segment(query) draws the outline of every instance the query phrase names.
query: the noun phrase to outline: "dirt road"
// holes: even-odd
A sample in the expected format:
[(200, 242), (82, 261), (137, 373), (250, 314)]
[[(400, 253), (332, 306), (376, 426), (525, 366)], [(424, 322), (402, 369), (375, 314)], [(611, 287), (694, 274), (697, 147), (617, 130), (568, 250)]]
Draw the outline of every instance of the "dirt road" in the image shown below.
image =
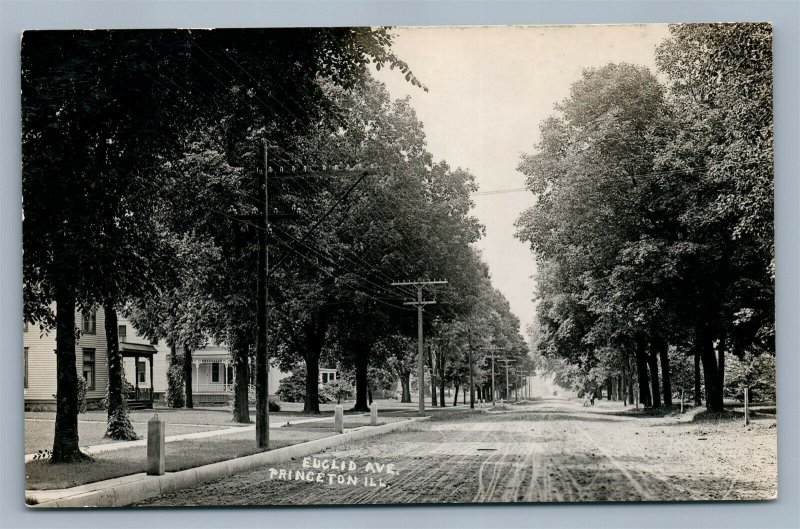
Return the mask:
[(443, 415), (411, 431), (383, 436), (335, 448), (312, 458), (264, 468), (150, 500), (143, 505), (200, 505), (333, 504), (627, 501), (769, 499), (776, 495), (776, 433), (774, 419), (758, 419), (747, 429), (739, 422), (726, 421), (693, 423), (677, 418), (644, 418), (618, 415), (620, 404), (585, 409), (575, 400), (550, 399), (523, 406), (510, 406), (508, 411)]

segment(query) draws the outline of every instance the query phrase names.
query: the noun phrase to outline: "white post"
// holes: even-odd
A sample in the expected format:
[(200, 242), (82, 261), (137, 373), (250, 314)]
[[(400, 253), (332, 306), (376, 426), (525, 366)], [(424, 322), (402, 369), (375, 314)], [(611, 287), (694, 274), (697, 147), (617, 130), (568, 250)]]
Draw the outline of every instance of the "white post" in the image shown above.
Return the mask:
[(156, 413), (148, 422), (147, 451), (147, 475), (163, 475), (165, 472), (165, 426), (164, 421), (159, 418)]
[(334, 425), (334, 429), (336, 433), (343, 433), (344, 430), (343, 425), (343, 408), (341, 405), (337, 405), (335, 408)]
[(378, 422), (378, 408), (377, 403), (373, 401), (374, 402), (370, 404), (370, 426), (377, 426)]
[(744, 410), (745, 426), (749, 425), (749, 388), (745, 388), (744, 391)]

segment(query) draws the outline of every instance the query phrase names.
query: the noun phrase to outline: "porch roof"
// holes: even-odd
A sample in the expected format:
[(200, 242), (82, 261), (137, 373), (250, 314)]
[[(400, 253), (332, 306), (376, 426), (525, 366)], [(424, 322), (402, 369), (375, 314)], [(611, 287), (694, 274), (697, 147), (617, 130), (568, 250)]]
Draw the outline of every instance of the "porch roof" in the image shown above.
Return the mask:
[(119, 345), (120, 352), (123, 357), (144, 356), (150, 356), (157, 354), (157, 350), (154, 346), (147, 344), (143, 344), (124, 342), (120, 342)]

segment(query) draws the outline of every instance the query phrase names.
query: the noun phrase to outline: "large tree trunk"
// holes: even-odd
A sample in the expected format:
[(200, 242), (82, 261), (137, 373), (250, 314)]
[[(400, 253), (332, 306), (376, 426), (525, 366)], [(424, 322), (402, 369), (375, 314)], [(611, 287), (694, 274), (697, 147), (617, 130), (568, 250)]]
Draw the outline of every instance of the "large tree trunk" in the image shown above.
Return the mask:
[(184, 346), (183, 364), (185, 392), (185, 404), (186, 408), (193, 408), (192, 379), (192, 352), (190, 348)]
[(445, 398), (445, 388), (444, 363), (444, 359), (442, 358), (439, 363), (439, 394), (440, 392), (439, 399), (440, 407), (446, 407)]
[(702, 405), (702, 398), (701, 391), (702, 393), (701, 382), (701, 355), (699, 347), (695, 347), (694, 358), (694, 404), (698, 406)]
[(78, 385), (75, 348), (75, 295), (70, 289), (60, 288), (56, 294), (56, 345), (57, 381), (55, 431), (51, 463), (65, 463), (91, 459), (80, 451), (78, 431)]
[(104, 307), (106, 344), (107, 348), (108, 392), (107, 428), (105, 437), (117, 440), (134, 440), (138, 439), (130, 420), (123, 393), (123, 378), (124, 374), (123, 365), (123, 359), (119, 349), (118, 334), (118, 320), (116, 311), (113, 303), (106, 303)]
[(319, 397), (319, 355), (308, 350), (305, 361), (306, 365), (306, 389), (304, 399), (304, 404), (303, 413), (316, 415), (320, 414)]
[(720, 382), (718, 360), (714, 348), (712, 335), (707, 329), (703, 329), (698, 334), (698, 338), (701, 356), (706, 394), (706, 408), (710, 411), (720, 412), (723, 411), (723, 407), (722, 388)]
[(167, 381), (166, 402), (168, 407), (175, 408), (182, 408), (184, 405), (183, 372), (182, 365), (179, 364), (179, 360), (177, 352), (177, 348), (174, 343), (170, 343), (169, 365), (167, 372)]
[(233, 408), (233, 421), (239, 423), (251, 423), (249, 412), (249, 354), (250, 344), (243, 338), (232, 333), (232, 352), (234, 367), (234, 385)]
[(649, 369), (651, 388), (651, 393), (652, 405), (655, 409), (661, 407), (661, 395), (659, 383), (658, 362), (658, 354), (651, 342), (649, 354), (647, 356), (647, 360)]
[(665, 406), (672, 406), (672, 390), (668, 351), (669, 347), (666, 341), (660, 339), (657, 344), (657, 349), (660, 361), (663, 392), (663, 401)]
[(642, 336), (637, 336), (636, 341), (636, 345), (635, 358), (637, 371), (639, 391), (639, 401), (642, 406), (647, 407), (652, 405), (647, 368), (647, 344), (646, 339)]
[(459, 391), (459, 384), (456, 384), (454, 388), (454, 399), (453, 406), (455, 407), (457, 404), (458, 397)]
[(721, 403), (723, 399), (725, 366), (725, 355), (727, 350), (726, 346), (727, 344), (726, 335), (724, 331), (718, 345), (718, 356), (717, 385), (719, 393), (719, 399)]
[(623, 406), (627, 406), (628, 402), (629, 394), (627, 390), (628, 378), (627, 367), (624, 362), (622, 367), (621, 384), (620, 390), (621, 394), (621, 397), (623, 401)]
[(628, 405), (633, 405), (635, 401), (634, 388), (634, 365), (633, 358), (629, 357), (628, 367), (627, 372), (627, 389)]
[(314, 313), (305, 326), (303, 331), (303, 355), (306, 365), (306, 389), (304, 399), (303, 414), (320, 414), (319, 391), (319, 361), (325, 341), (328, 325), (327, 313), (321, 308)]
[(606, 382), (606, 386), (607, 396), (608, 400), (610, 401), (614, 399), (613, 392), (613, 388), (612, 384), (613, 384), (612, 378), (608, 378)]
[(368, 368), (370, 352), (370, 348), (369, 344), (359, 343), (354, 344), (355, 359), (356, 391), (356, 400), (352, 411), (365, 412), (370, 412), (369, 405)]
[(401, 373), (400, 380), (402, 388), (401, 403), (411, 403), (410, 384), (410, 371)]

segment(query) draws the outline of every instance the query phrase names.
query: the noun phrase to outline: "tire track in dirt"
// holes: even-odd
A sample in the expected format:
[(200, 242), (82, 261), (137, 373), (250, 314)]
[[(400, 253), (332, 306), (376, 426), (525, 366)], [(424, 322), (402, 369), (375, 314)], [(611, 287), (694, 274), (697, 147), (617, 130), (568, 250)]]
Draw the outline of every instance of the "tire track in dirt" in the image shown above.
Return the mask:
[(591, 436), (587, 433), (584, 427), (576, 423), (575, 426), (587, 440), (601, 452), (611, 463), (615, 467), (620, 471), (631, 484), (636, 491), (640, 496), (639, 500), (650, 500), (654, 499), (650, 490), (646, 489), (639, 480), (638, 480), (611, 454), (607, 451)]

